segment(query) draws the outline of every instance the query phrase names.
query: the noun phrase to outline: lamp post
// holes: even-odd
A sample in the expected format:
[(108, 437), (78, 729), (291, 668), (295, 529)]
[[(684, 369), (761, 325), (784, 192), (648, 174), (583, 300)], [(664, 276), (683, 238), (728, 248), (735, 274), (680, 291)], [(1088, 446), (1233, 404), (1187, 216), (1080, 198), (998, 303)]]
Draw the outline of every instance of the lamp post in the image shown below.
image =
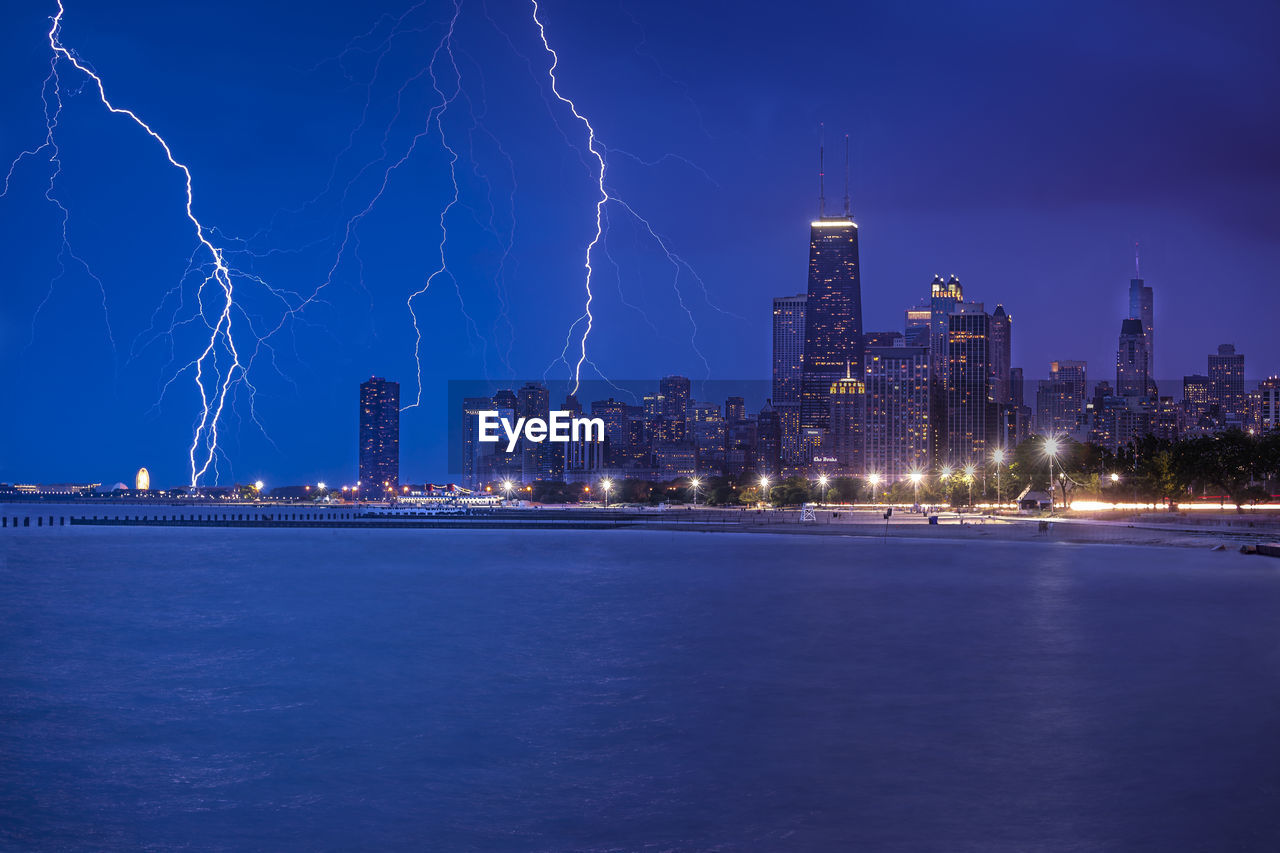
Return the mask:
[(825, 500), (829, 479), (826, 474), (820, 474), (817, 479), (820, 492), (819, 498), (819, 502), (825, 502)]
[(1002, 467), (1005, 460), (1005, 449), (999, 448), (993, 452), (993, 460), (996, 464), (997, 484), (997, 505), (1002, 505), (1001, 474)]
[(693, 495), (693, 503), (696, 508), (698, 499), (698, 490), (700, 483), (699, 478), (695, 477), (691, 479), (690, 483)]
[(612, 486), (612, 482), (608, 478), (601, 481), (601, 486), (604, 493), (604, 505), (607, 510), (609, 503), (609, 496)]
[(968, 487), (968, 506), (973, 507), (972, 492), (976, 469), (974, 465), (970, 464), (964, 467), (964, 472)]
[(761, 494), (761, 502), (768, 503), (768, 492), (769, 478), (766, 476), (761, 476), (759, 482)]
[(919, 506), (919, 489), (923, 476), (923, 472), (918, 469), (913, 469), (909, 475), (910, 481), (912, 482), (914, 493), (914, 498), (913, 498), (915, 505)]
[(1044, 452), (1048, 459), (1049, 466), (1050, 514), (1052, 516), (1054, 509), (1054, 490), (1055, 486), (1054, 481), (1053, 466), (1054, 460), (1059, 449), (1059, 441), (1055, 438), (1048, 438), (1044, 443)]
[(869, 475), (868, 480), (871, 486), (871, 496), (873, 505), (877, 503), (877, 491), (882, 479), (881, 474), (873, 472)]
[(508, 503), (511, 498), (511, 493), (513, 489), (513, 482), (508, 479), (502, 482), (501, 487), (504, 494), (504, 498)]

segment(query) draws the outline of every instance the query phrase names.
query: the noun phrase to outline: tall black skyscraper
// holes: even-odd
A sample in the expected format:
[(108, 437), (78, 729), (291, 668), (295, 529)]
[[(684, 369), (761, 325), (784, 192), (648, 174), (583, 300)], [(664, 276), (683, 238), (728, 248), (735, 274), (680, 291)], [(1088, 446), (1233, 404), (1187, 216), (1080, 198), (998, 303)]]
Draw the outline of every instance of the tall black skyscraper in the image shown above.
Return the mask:
[(360, 410), (358, 460), (360, 498), (366, 500), (379, 500), (396, 493), (399, 487), (399, 383), (376, 377), (360, 385)]
[(851, 218), (847, 185), (848, 153), (846, 136), (846, 188), (844, 216), (825, 216), (825, 198), (822, 190), (820, 161), (820, 216), (811, 223), (810, 257), (805, 313), (805, 337), (801, 389), (801, 430), (824, 430), (828, 427), (830, 390), (833, 384), (847, 375), (862, 376), (862, 313), (857, 226)]

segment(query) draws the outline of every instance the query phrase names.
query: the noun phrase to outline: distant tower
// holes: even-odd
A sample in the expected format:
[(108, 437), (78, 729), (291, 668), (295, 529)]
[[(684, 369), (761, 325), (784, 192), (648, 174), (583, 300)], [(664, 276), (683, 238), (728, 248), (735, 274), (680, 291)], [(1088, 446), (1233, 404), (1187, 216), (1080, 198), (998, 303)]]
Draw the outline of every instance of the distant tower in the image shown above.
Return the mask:
[(1009, 405), (1012, 401), (1010, 386), (1012, 317), (1006, 313), (1002, 304), (998, 304), (991, 316), (990, 327), (991, 349), (992, 387), (993, 398), (998, 405)]
[(1118, 344), (1116, 366), (1116, 394), (1121, 397), (1137, 397), (1148, 396), (1150, 384), (1150, 367), (1149, 354), (1146, 348), (1146, 336), (1140, 319), (1136, 318), (1123, 319)]
[(819, 217), (811, 223), (808, 287), (805, 311), (805, 328), (800, 407), (800, 426), (805, 435), (817, 437), (828, 428), (830, 415), (829, 400), (831, 386), (845, 376), (847, 365), (852, 365), (854, 375), (860, 375), (862, 366), (862, 313), (857, 226), (849, 216), (826, 216), (822, 166), (822, 149), (820, 145), (820, 182)]
[(138, 470), (135, 479), (135, 489), (139, 491), (145, 491), (150, 489), (150, 476), (147, 468), (143, 467)]
[(381, 500), (399, 489), (399, 383), (375, 377), (360, 385), (359, 443), (358, 448), (359, 493), (362, 500)]
[[(1145, 337), (1145, 347), (1147, 355), (1149, 377), (1153, 383), (1156, 377), (1156, 365), (1154, 351), (1154, 324), (1153, 291), (1151, 287), (1145, 285), (1140, 273), (1140, 265), (1137, 244), (1135, 244), (1135, 278), (1130, 280), (1129, 297), (1129, 317), (1140, 320)], [(1146, 393), (1155, 393), (1154, 389)]]

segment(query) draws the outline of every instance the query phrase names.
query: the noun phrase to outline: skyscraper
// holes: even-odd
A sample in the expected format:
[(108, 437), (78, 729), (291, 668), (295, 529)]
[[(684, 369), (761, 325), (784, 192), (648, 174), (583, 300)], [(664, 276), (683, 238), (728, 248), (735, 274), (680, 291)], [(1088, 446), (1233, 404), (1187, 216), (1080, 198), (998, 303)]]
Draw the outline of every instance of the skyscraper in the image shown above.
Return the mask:
[(1139, 318), (1129, 318), (1122, 321), (1116, 360), (1116, 387), (1117, 395), (1123, 397), (1135, 397), (1150, 396), (1151, 387), (1150, 364), (1146, 335)]
[(659, 383), (659, 393), (661, 400), (661, 425), (659, 432), (661, 441), (673, 443), (686, 441), (688, 410), (691, 399), (691, 383), (687, 377), (672, 375), (661, 379)]
[(805, 311), (807, 295), (802, 294), (794, 296), (773, 298), (772, 347), (773, 364), (772, 387), (772, 399), (774, 403), (798, 403), (801, 395), (802, 369), (805, 339)]
[(492, 397), (465, 397), (462, 403), (462, 468), (463, 482), (472, 487), (480, 484), (484, 467), (482, 458), (493, 453), (498, 443), (479, 442), (479, 416), (482, 411), (492, 411), (494, 407)]
[(802, 430), (827, 429), (829, 422), (829, 401), (831, 385), (843, 377), (850, 365), (858, 376), (862, 366), (862, 314), (857, 226), (850, 217), (846, 198), (845, 216), (819, 216), (811, 225), (808, 290), (805, 308), (805, 341), (802, 372), (800, 417)]
[(1257, 429), (1263, 432), (1271, 432), (1280, 429), (1280, 377), (1272, 376), (1261, 381), (1257, 390), (1258, 402), (1256, 420)]
[(1036, 398), (1036, 430), (1040, 435), (1053, 436), (1074, 433), (1086, 424), (1087, 382), (1087, 365), (1085, 361), (1062, 360), (1050, 362), (1049, 378), (1039, 381)]
[(1230, 423), (1242, 421), (1245, 410), (1244, 369), (1244, 354), (1236, 352), (1233, 344), (1223, 344), (1218, 347), (1217, 355), (1208, 355), (1208, 371), (1210, 382), (1211, 403), (1218, 406), (1224, 421)]
[(865, 428), (865, 383), (848, 372), (845, 376), (831, 384), (829, 400), (830, 412), (827, 444), (840, 470), (851, 475), (860, 475), (864, 472)]
[(930, 330), (932, 310), (928, 302), (923, 300), (920, 304), (906, 310), (904, 325), (904, 342), (906, 346), (923, 346), (928, 350), (930, 343)]
[(947, 281), (936, 275), (930, 289), (929, 355), (930, 383), (930, 449), (931, 465), (940, 466), (947, 457), (947, 432), (948, 426), (946, 389), (950, 371), (949, 362), (949, 319), (956, 306), (963, 302), (963, 289), (958, 279), (954, 275)]
[[(523, 483), (528, 484), (552, 479), (552, 467), (558, 467), (551, 458), (552, 454), (562, 455), (562, 448), (555, 448), (548, 442), (537, 443), (521, 439), (519, 449), (521, 457), (521, 478)], [(517, 417), (547, 419), (549, 415), (549, 391), (545, 386), (538, 383), (530, 382), (521, 387), (517, 393), (518, 406)]]
[(1140, 273), (1139, 259), (1135, 248), (1135, 278), (1130, 280), (1129, 295), (1129, 317), (1138, 319), (1144, 332), (1148, 364), (1148, 373), (1153, 382), (1156, 377), (1156, 366), (1154, 344), (1154, 320), (1153, 291), (1151, 287), (1145, 285)]
[(379, 500), (395, 494), (399, 487), (399, 384), (376, 376), (360, 385), (360, 403), (358, 461), (359, 493), (362, 500)]
[(944, 281), (941, 276), (935, 276), (931, 284), (929, 333), (930, 363), (931, 376), (945, 388), (948, 371), (948, 340), (949, 318), (958, 303), (963, 302), (963, 289), (958, 279), (953, 274), (948, 281)]
[(1198, 427), (1209, 412), (1210, 407), (1214, 405), (1210, 378), (1204, 375), (1194, 374), (1183, 377), (1183, 406), (1186, 413), (1189, 426)]
[(991, 397), (990, 319), (982, 303), (958, 303), (948, 318), (948, 373), (946, 387), (946, 459), (953, 465), (981, 463), (987, 458), (987, 447), (997, 434), (996, 407)]
[(998, 405), (1009, 405), (1012, 401), (1010, 390), (1012, 316), (1007, 314), (1002, 304), (998, 304), (991, 316), (990, 327), (991, 347), (992, 397)]
[(864, 463), (867, 471), (879, 473), (890, 482), (907, 478), (912, 470), (923, 469), (927, 466), (929, 426), (928, 416), (929, 390), (928, 346), (898, 346), (883, 348), (870, 348), (866, 351), (865, 382), (865, 442)]

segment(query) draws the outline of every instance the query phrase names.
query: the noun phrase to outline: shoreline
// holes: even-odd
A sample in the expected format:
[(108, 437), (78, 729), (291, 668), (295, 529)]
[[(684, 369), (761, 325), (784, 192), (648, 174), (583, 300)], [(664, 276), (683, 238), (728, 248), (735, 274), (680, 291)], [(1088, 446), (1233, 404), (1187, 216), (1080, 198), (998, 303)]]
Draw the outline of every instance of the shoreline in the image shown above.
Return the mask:
[(180, 505), (167, 508), (127, 506), (108, 507), (66, 504), (0, 504), (7, 528), (0, 531), (0, 541), (33, 535), (59, 535), (86, 528), (223, 528), (277, 530), (436, 530), (567, 531), (643, 530), (691, 533), (738, 533), (966, 543), (983, 541), (1129, 545), (1150, 547), (1227, 548), (1280, 542), (1280, 527), (1269, 524), (1243, 526), (1226, 519), (1219, 525), (1135, 518), (1130, 520), (1060, 517), (1054, 518), (966, 515), (962, 513), (941, 512), (935, 525), (923, 516), (903, 511), (886, 520), (879, 509), (822, 508), (807, 522), (797, 511), (694, 508), (655, 510), (628, 508), (507, 508), (462, 515), (361, 517), (349, 507), (303, 508), (285, 513), (276, 507), (247, 506)]

